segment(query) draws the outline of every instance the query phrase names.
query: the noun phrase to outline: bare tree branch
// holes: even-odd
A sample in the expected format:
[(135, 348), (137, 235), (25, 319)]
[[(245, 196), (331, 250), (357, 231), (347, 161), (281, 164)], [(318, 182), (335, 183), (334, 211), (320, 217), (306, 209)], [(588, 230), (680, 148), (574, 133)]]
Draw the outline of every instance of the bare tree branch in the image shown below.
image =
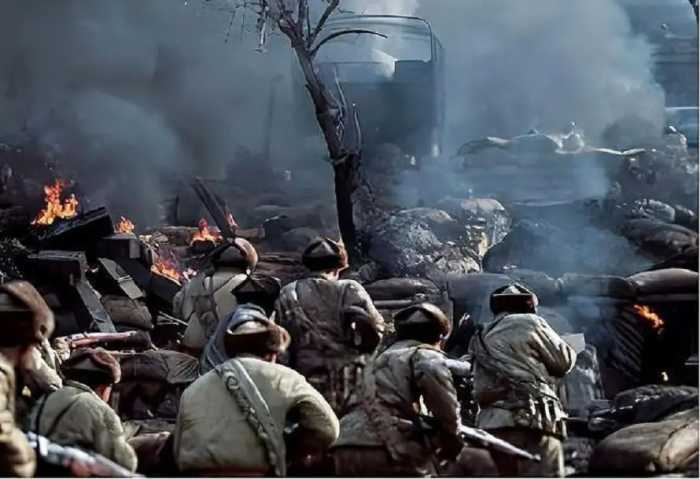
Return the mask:
[(307, 40), (307, 48), (310, 49), (325, 25), (326, 22), (332, 13), (333, 13), (340, 3), (340, 0), (329, 0), (329, 4), (320, 18), (312, 34), (310, 34)]
[(376, 32), (370, 30), (362, 29), (353, 29), (349, 30), (345, 30), (338, 32), (332, 34), (325, 38), (314, 48), (310, 52), (312, 59), (316, 54), (320, 48), (322, 46), (329, 41), (338, 37), (349, 34), (370, 34), (378, 36), (384, 38), (388, 38), (387, 35)]

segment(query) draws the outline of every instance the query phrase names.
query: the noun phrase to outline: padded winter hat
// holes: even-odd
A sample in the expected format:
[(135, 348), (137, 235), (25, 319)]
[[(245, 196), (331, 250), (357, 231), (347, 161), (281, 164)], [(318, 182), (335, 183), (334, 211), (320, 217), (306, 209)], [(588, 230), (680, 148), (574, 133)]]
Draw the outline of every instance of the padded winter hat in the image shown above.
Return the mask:
[(82, 348), (74, 351), (69, 358), (61, 366), (61, 370), (68, 378), (73, 377), (94, 377), (98, 383), (104, 381), (103, 384), (115, 384), (119, 382), (121, 378), (121, 368), (119, 362), (106, 350), (102, 348)]
[(518, 313), (535, 313), (538, 305), (538, 298), (534, 293), (518, 283), (513, 284), (499, 288), (493, 292), (490, 298), (490, 308), (495, 315), (503, 312)]
[(344, 269), (348, 267), (348, 259), (347, 252), (343, 244), (324, 237), (318, 237), (311, 241), (302, 254), (302, 262), (310, 271), (325, 271), (339, 269)]
[(245, 239), (240, 237), (235, 239), (230, 243), (228, 247), (224, 248), (212, 258), (212, 262), (218, 266), (223, 266), (236, 267), (244, 270), (247, 269), (254, 270), (258, 262), (258, 257), (257, 252), (251, 243)]
[(427, 303), (418, 303), (420, 304), (412, 305), (397, 312), (394, 316), (394, 325), (396, 330), (399, 334), (410, 329), (419, 327), (434, 328), (442, 338), (447, 338), (450, 334), (452, 327), (451, 322), (442, 310), (433, 304)]
[(25, 281), (11, 281), (0, 286), (0, 317), (2, 332), (0, 336), (0, 346), (10, 347), (34, 344), (39, 343), (50, 337), (54, 330), (55, 325), (53, 313), (37, 290), (29, 283)]

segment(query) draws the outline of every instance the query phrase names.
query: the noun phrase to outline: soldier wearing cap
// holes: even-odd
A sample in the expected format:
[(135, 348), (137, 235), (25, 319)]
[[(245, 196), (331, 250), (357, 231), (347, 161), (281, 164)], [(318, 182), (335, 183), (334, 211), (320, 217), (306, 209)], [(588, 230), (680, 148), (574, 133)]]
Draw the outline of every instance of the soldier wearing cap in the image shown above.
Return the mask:
[(33, 347), (50, 337), (54, 329), (54, 316), (43, 299), (32, 285), (23, 281), (12, 281), (0, 286), (0, 313), (3, 317), (2, 332), (0, 336), (0, 476), (15, 476), (32, 477), (36, 468), (36, 456), (22, 432), (16, 425), (15, 411), (16, 379), (15, 372), (32, 368)]
[(273, 314), (274, 303), (279, 294), (281, 286), (280, 280), (272, 276), (253, 274), (235, 288), (233, 293), (239, 306), (226, 320), (220, 322), (214, 334), (209, 340), (200, 359), (200, 374), (204, 374), (213, 368), (229, 359), (224, 346), (224, 340), (227, 331), (242, 323), (251, 319), (268, 319), (269, 314)]
[[(287, 348), (290, 339), (285, 329), (276, 325), (261, 314), (251, 313), (227, 331), (224, 341), (226, 352), (231, 358), (202, 376), (186, 389), (182, 396), (174, 436), (174, 457), (179, 470), (187, 475), (234, 476), (285, 476), (287, 462), (298, 456), (321, 453), (331, 445), (338, 435), (338, 421), (330, 406), (316, 390), (297, 372), (276, 363), (277, 356)], [(284, 429), (289, 422), (293, 422), (291, 437), (285, 442)]]
[(236, 299), (231, 293), (234, 288), (247, 279), (249, 273), (257, 266), (258, 257), (255, 248), (246, 240), (242, 238), (236, 238), (229, 246), (219, 251), (212, 259), (212, 269), (201, 272), (186, 285), (175, 297), (173, 303), (173, 310), (175, 314), (188, 323), (182, 342), (182, 348), (198, 357), (205, 347), (209, 338), (214, 334), (219, 323), (227, 318), (235, 309), (237, 305)]
[(495, 290), (490, 299), (494, 319), (480, 327), (471, 341), (469, 348), (474, 360), (474, 393), (481, 409), (477, 417), (477, 426), (523, 449), (541, 456), (542, 462), (535, 463), (491, 452), (501, 475), (510, 476), (532, 475), (539, 476), (562, 476), (564, 471), (561, 439), (565, 436), (564, 413), (556, 391), (556, 382), (575, 366), (576, 353), (536, 312), (538, 301), (534, 294), (518, 283)]
[[(423, 303), (399, 311), (394, 317), (396, 341), (372, 360), (366, 369), (361, 389), (359, 407), (341, 419), (341, 434), (333, 449), (336, 473), (342, 476), (424, 476), (436, 473), (438, 458), (454, 460), (464, 446), (458, 434), (461, 425), (460, 406), (453, 381), (451, 362), (440, 348), (451, 332), (451, 323), (444, 313), (434, 305)], [(420, 428), (420, 419), (427, 414), (434, 418), (433, 430), (429, 431)]]
[(96, 452), (132, 471), (136, 471), (137, 459), (135, 452), (127, 442), (122, 424), (119, 417), (108, 404), (112, 386), (120, 381), (121, 370), (118, 362), (110, 353), (101, 348), (94, 349), (84, 348), (75, 351), (61, 366), (61, 370), (66, 380), (63, 388), (45, 396), (36, 404), (30, 416), (29, 425), (32, 430), (54, 442), (62, 445), (79, 447)]
[(302, 255), (302, 263), (312, 272), (309, 276), (289, 284), (282, 289), (275, 308), (277, 320), (291, 332), (292, 342), (287, 360), (288, 365), (303, 374), (323, 395), (339, 417), (348, 411), (353, 402), (353, 392), (362, 379), (362, 373), (368, 354), (372, 353), (379, 342), (384, 330), (384, 320), (374, 306), (368, 294), (360, 284), (352, 280), (340, 280), (339, 275), (348, 265), (347, 254), (343, 245), (326, 238), (317, 238), (310, 243)]

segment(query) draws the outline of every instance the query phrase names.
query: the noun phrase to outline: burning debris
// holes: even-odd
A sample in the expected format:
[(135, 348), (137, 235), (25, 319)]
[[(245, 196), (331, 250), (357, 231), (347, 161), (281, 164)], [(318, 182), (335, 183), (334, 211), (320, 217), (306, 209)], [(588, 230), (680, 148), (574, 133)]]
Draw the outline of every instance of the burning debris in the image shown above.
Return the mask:
[(654, 330), (658, 330), (664, 326), (664, 322), (662, 318), (652, 310), (649, 306), (643, 305), (639, 305), (636, 304), (632, 306), (634, 311), (640, 319), (642, 323), (650, 327)]
[(152, 254), (154, 254), (153, 263), (150, 270), (154, 273), (170, 280), (179, 285), (181, 285), (184, 278), (179, 262), (172, 251), (159, 249)]
[(57, 177), (52, 184), (44, 186), (45, 202), (45, 206), (31, 223), (34, 225), (52, 225), (58, 219), (69, 219), (77, 216), (78, 200), (74, 194), (70, 194), (66, 198), (62, 198), (63, 189), (70, 186), (70, 182)]
[[(219, 231), (213, 228), (210, 228), (206, 219), (203, 218), (198, 221), (198, 230), (192, 236), (190, 243), (191, 246), (198, 242), (210, 242), (216, 244), (223, 240), (223, 237)], [(238, 226), (233, 219), (232, 215), (227, 216), (233, 221), (229, 223), (237, 228)]]
[(120, 220), (115, 227), (116, 232), (121, 233), (127, 234), (134, 235), (135, 227), (134, 223), (126, 217), (122, 216), (121, 215)]

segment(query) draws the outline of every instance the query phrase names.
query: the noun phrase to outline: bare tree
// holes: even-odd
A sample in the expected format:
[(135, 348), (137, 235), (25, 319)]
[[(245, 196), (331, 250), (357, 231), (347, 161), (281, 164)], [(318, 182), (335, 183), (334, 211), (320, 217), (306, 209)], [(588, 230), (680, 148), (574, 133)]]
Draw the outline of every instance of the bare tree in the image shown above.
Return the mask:
[(326, 143), (330, 162), (334, 170), (335, 194), (339, 229), (352, 261), (359, 259), (361, 252), (358, 229), (362, 223), (379, 214), (363, 176), (361, 165), (361, 152), (362, 140), (358, 113), (354, 105), (348, 105), (335, 73), (331, 72), (322, 73), (314, 66), (314, 59), (320, 48), (329, 41), (344, 35), (368, 34), (386, 37), (379, 33), (362, 29), (349, 29), (326, 33), (324, 27), (331, 16), (340, 9), (341, 0), (315, 0), (323, 7), (313, 15), (308, 0), (245, 0), (234, 7), (255, 11), (259, 49), (263, 50), (271, 31), (276, 29), (288, 38), (297, 58), (305, 79), (307, 89), (314, 106), (316, 119)]

